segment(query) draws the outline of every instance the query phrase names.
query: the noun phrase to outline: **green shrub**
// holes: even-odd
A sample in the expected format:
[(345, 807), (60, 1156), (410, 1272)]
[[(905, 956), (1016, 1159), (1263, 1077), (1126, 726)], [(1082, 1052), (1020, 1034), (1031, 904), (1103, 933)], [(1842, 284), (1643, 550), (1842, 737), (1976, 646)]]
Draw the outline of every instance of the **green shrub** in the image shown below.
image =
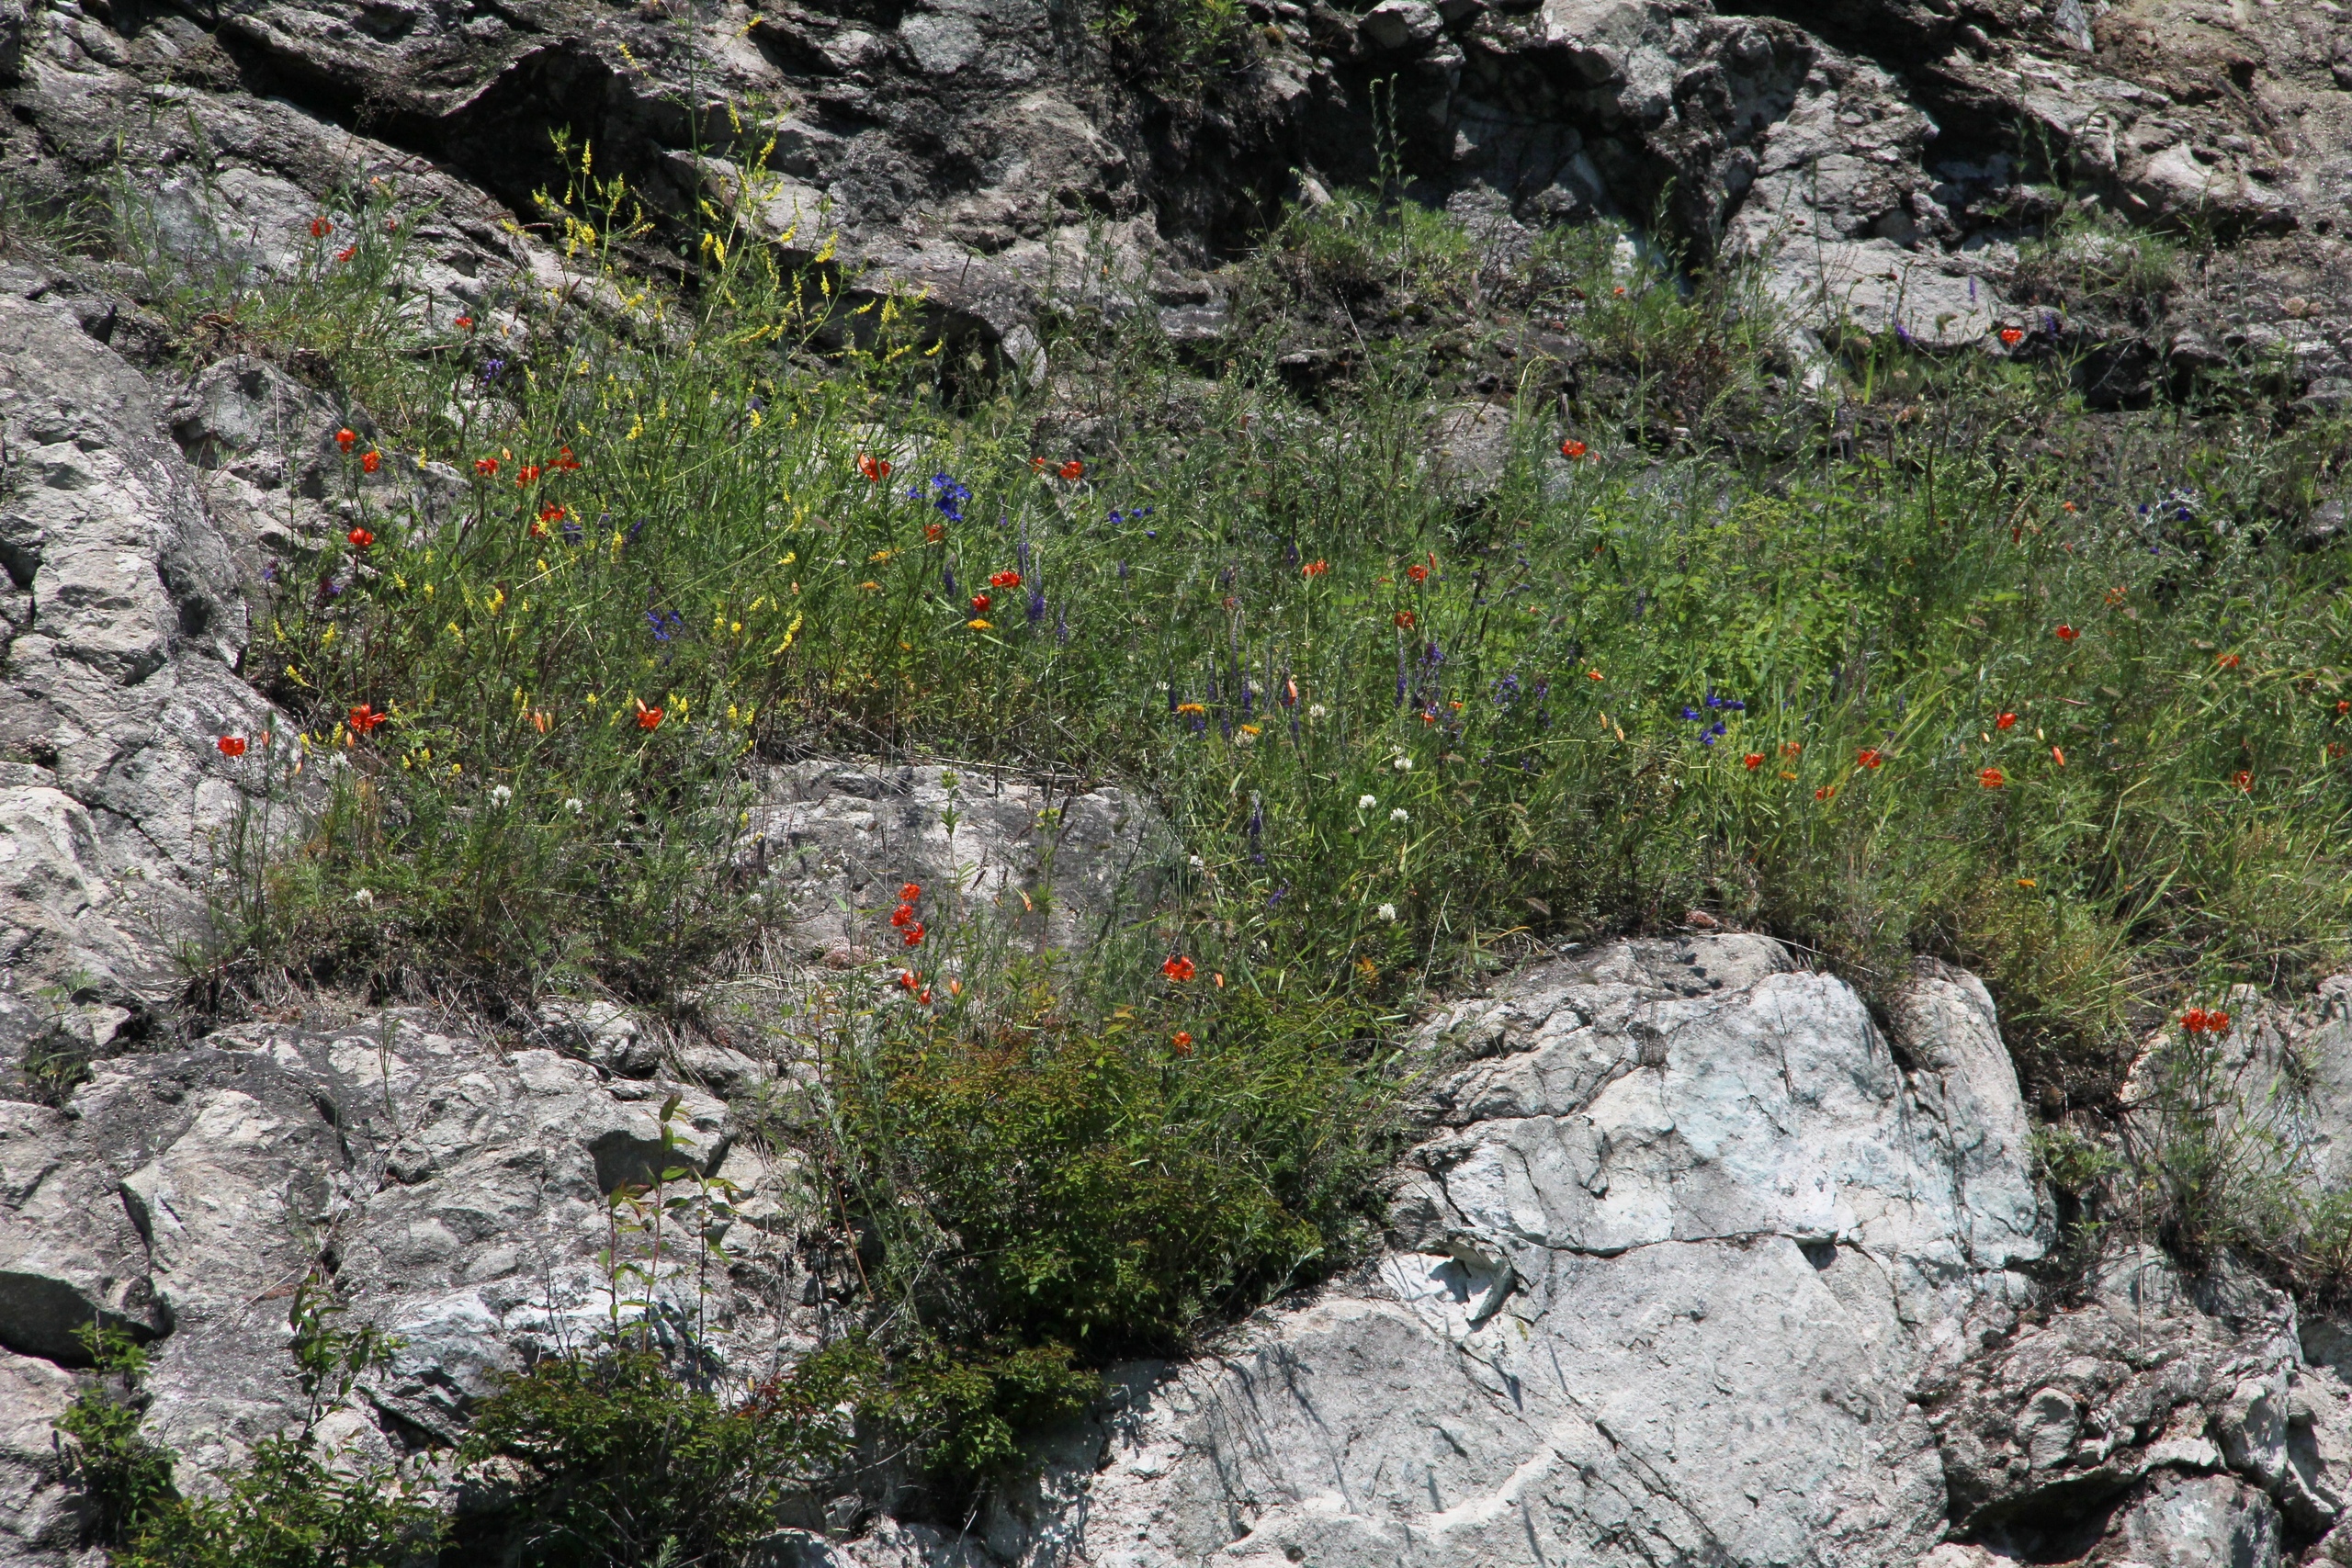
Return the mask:
[(505, 1547), (525, 1568), (633, 1568), (655, 1562), (734, 1564), (780, 1526), (787, 1502), (846, 1453), (850, 1438), (833, 1407), (849, 1385), (825, 1374), (838, 1357), (730, 1393), (697, 1384), (692, 1373), (656, 1349), (623, 1344), (598, 1351), (547, 1358), (508, 1381), (479, 1408), (458, 1458), (479, 1477), (492, 1460), (512, 1465), (494, 1484), (511, 1495), (497, 1518)]
[(313, 1433), (318, 1414), (349, 1392), (351, 1377), (385, 1348), (374, 1336), (335, 1329), (331, 1306), (308, 1295), (297, 1299), (295, 1327), (298, 1356), (312, 1402), (311, 1416), (294, 1431), (257, 1441), (247, 1459), (224, 1476), (218, 1495), (187, 1498), (173, 1484), (174, 1454), (141, 1433), (145, 1354), (120, 1330), (97, 1329), (83, 1335), (96, 1365), (96, 1379), (56, 1423), (70, 1477), (90, 1504), (92, 1540), (107, 1548), (115, 1568), (419, 1568), (434, 1560), (442, 1523), (417, 1474), (364, 1467), (322, 1450)]

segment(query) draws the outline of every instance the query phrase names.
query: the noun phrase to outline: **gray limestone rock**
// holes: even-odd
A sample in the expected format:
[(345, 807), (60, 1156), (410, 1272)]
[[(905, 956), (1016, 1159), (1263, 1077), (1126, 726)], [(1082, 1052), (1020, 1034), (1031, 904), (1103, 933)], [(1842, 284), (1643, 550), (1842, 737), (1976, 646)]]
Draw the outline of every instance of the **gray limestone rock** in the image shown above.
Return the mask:
[(901, 934), (888, 922), (904, 883), (922, 886), (921, 917), (931, 925), (978, 918), (999, 923), (1029, 943), (1073, 949), (1148, 915), (1183, 852), (1156, 810), (1117, 786), (1062, 789), (984, 769), (813, 761), (767, 770), (741, 857), (782, 907), (785, 940), (806, 956), (862, 963), (891, 957), (901, 948)]
[[(91, 335), (42, 275), (16, 272), (0, 283), (0, 419), (8, 481), (0, 491), (0, 557), (12, 593), (4, 625), (8, 679), (0, 684), (0, 989), (137, 1010), (153, 1006), (176, 987), (174, 948), (203, 929), (204, 888), (217, 863), (217, 839), (258, 782), (273, 711), (238, 675), (249, 618), (234, 545), (210, 513), (143, 375)], [(243, 759), (223, 757), (214, 742), (231, 733), (252, 739)]]
[[(619, 1079), (545, 1049), (503, 1053), (469, 1035), (443, 1032), (421, 1014), (390, 1012), (334, 1025), (253, 1024), (214, 1034), (198, 1049), (105, 1061), (62, 1109), (0, 1101), (0, 1373), (53, 1419), (58, 1366), (85, 1362), (72, 1330), (99, 1317), (151, 1341), (151, 1434), (179, 1450), (187, 1480), (219, 1470), (302, 1412), (288, 1342), (288, 1312), (307, 1280), (401, 1342), (392, 1364), (362, 1386), (368, 1412), (345, 1437), (366, 1451), (423, 1434), (446, 1442), (461, 1433), (471, 1404), (528, 1357), (586, 1339), (612, 1320), (616, 1303), (597, 1252), (615, 1242), (613, 1194), (671, 1166), (725, 1178), (742, 1208), (711, 1215), (734, 1256), (704, 1259), (688, 1230), (670, 1244), (656, 1297), (679, 1325), (693, 1325), (732, 1366), (766, 1370), (812, 1342), (798, 1315), (808, 1282), (796, 1250), (803, 1224), (816, 1218), (792, 1165), (735, 1147), (727, 1105), (691, 1085)], [(0, 1428), (1, 1562), (53, 1562), (61, 1501), (34, 1446)], [(622, 1230), (623, 1253), (644, 1255), (648, 1238)], [(666, 1137), (661, 1112), (678, 1100)]]

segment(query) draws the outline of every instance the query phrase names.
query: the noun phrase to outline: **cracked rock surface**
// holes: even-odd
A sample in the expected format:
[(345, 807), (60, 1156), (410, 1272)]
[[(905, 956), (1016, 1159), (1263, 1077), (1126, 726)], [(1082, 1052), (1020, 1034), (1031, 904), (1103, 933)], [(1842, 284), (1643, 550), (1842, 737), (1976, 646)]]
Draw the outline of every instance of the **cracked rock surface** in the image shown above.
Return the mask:
[[(808, 1348), (828, 1289), (825, 1260), (798, 1252), (800, 1185), (786, 1167), (735, 1142), (736, 1116), (712, 1094), (663, 1077), (623, 1078), (544, 1048), (504, 1052), (412, 1012), (243, 1025), (213, 1034), (198, 1049), (104, 1061), (64, 1109), (0, 1100), (0, 1563), (64, 1562), (77, 1522), (58, 1484), (45, 1427), (70, 1396), (69, 1368), (87, 1363), (73, 1331), (97, 1319), (150, 1342), (148, 1433), (180, 1451), (183, 1483), (195, 1483), (300, 1417), (304, 1405), (289, 1350), (288, 1307), (306, 1278), (329, 1280), (401, 1345), (390, 1365), (362, 1384), (363, 1406), (333, 1436), (364, 1459), (455, 1438), (498, 1373), (596, 1331), (613, 1305), (598, 1251), (612, 1243), (607, 1194), (670, 1160), (741, 1189), (727, 1237), (739, 1255), (708, 1267), (709, 1299), (697, 1307), (694, 1255), (672, 1255), (661, 1292), (746, 1371), (772, 1370)], [(672, 1094), (680, 1098), (665, 1157), (660, 1110)]]

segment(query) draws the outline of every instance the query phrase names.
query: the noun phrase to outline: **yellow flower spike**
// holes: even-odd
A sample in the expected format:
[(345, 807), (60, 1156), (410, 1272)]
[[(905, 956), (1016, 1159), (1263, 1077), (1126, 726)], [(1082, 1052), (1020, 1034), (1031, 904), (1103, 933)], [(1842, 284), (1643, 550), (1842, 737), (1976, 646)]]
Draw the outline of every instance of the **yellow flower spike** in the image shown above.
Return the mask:
[(321, 646), (323, 647), (334, 640), (338, 629), (334, 626), (330, 625), (325, 630), (321, 638)]
[(435, 595), (435, 585), (428, 581), (422, 585), (422, 592), (428, 600)]
[(739, 621), (730, 623), (729, 636), (740, 637), (743, 629), (742, 623)]

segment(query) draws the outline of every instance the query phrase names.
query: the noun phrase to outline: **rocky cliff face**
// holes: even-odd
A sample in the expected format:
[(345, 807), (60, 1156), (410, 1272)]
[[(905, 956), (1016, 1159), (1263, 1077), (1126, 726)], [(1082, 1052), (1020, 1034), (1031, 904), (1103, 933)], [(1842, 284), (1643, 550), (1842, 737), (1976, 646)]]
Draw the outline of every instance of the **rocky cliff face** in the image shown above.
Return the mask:
[[(1602, 213), (1652, 217), (1696, 256), (1748, 254), (1818, 331), (1853, 323), (2000, 354), (2018, 229), (2043, 172), (2140, 223), (2199, 226), (2230, 239), (2244, 340), (2277, 348), (2320, 402), (2343, 387), (2341, 210), (2352, 165), (2352, 48), (2335, 7), (2209, 3), (1708, 5), (1702, 0), (1385, 1), (1362, 15), (1268, 0), (1241, 67), (1190, 96), (1156, 90), (1066, 10), (1014, 0), (851, 6), (449, 6), (284, 0), (178, 10), (119, 0), (0, 1), (0, 165), (20, 185), (66, 197), (116, 171), (144, 192), (164, 253), (290, 268), (292, 235), (347, 176), (390, 178), (421, 221), (434, 308), (483, 313), (563, 276), (527, 219), (553, 128), (571, 127), (671, 219), (772, 147), (767, 215), (797, 249), (835, 230), (867, 281), (926, 288), (934, 332), (1036, 368), (1029, 323), (1061, 266), (1107, 244), (1176, 332), (1214, 340), (1224, 318), (1216, 261), (1278, 203), (1363, 174), (1375, 139), (1371, 83), (1392, 80), (1408, 174), (1496, 233)], [(2050, 1266), (2054, 1221), (1989, 998), (1966, 975), (1924, 976), (1883, 1026), (1853, 991), (1759, 938), (1718, 935), (1552, 956), (1427, 1021), (1424, 1134), (1399, 1169), (1383, 1255), (1311, 1298), (1263, 1312), (1196, 1363), (1131, 1369), (1101, 1421), (1048, 1441), (1043, 1472), (962, 1537), (876, 1517), (854, 1542), (797, 1537), (804, 1556), (865, 1562), (1205, 1563), (2275, 1564), (2293, 1551), (2352, 1562), (2338, 1519), (2352, 1484), (2352, 1339), (2225, 1261), (2192, 1280), (2144, 1247), (2071, 1283)], [(0, 1563), (71, 1562), (77, 1524), (49, 1438), (94, 1318), (154, 1346), (157, 1431), (198, 1472), (228, 1462), (297, 1410), (284, 1303), (322, 1257), (404, 1343), (343, 1435), (363, 1453), (449, 1437), (492, 1377), (606, 1313), (607, 1196), (669, 1152), (741, 1189), (728, 1223), (744, 1250), (695, 1306), (733, 1364), (761, 1370), (808, 1345), (846, 1287), (793, 1171), (741, 1138), (744, 1111), (805, 1068), (790, 1048), (678, 1050), (609, 1005), (557, 1005), (520, 1045), (404, 1010), (289, 1016), (155, 1052), (183, 978), (173, 964), (252, 802), (217, 737), (287, 746), (241, 660), (266, 558), (334, 525), (319, 464), (348, 408), (233, 353), (191, 378), (164, 366), (155, 321), (107, 283), (21, 267), (0, 273)], [(899, 877), (967, 872), (1039, 941), (1082, 942), (1182, 856), (1126, 794), (965, 777), (961, 829), (939, 828), (944, 778), (819, 761), (769, 779), (744, 865), (787, 904), (811, 986), (861, 984), (852, 919)], [(2308, 1138), (2342, 1147), (2352, 1037), (2338, 1013), (2293, 1034)], [(33, 1065), (65, 1049), (100, 1064), (62, 1106), (32, 1097)]]

